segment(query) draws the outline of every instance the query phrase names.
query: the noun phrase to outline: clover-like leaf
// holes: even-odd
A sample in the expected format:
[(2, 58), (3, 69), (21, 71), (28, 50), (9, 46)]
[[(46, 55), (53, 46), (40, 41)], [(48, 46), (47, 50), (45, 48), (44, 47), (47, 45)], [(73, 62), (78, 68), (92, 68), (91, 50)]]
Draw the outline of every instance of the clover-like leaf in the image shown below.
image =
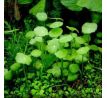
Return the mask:
[(49, 33), (49, 36), (52, 37), (59, 37), (62, 33), (63, 32), (62, 28), (53, 28), (55, 29), (51, 29)]
[(59, 21), (55, 21), (57, 22), (50, 23), (48, 26), (51, 28), (57, 28), (62, 26), (63, 24), (63, 22)]
[(47, 19), (47, 14), (44, 12), (40, 12), (36, 14), (36, 18), (40, 21), (46, 21)]
[(22, 64), (30, 65), (30, 64), (32, 61), (31, 57), (22, 53), (17, 53), (16, 57), (15, 58), (16, 62)]
[(40, 57), (42, 53), (40, 50), (36, 49), (31, 52), (31, 56), (36, 57)]
[(78, 78), (78, 74), (74, 74), (70, 73), (68, 75), (67, 81), (74, 81)]
[(35, 31), (36, 36), (44, 36), (48, 35), (48, 31), (47, 28), (46, 28), (43, 26), (36, 26), (38, 27), (34, 28), (34, 33)]
[(10, 68), (12, 71), (18, 71), (21, 66), (19, 63), (15, 63), (11, 65)]
[(48, 52), (51, 53), (56, 53), (54, 52), (58, 51), (59, 47), (60, 49), (60, 44), (58, 39), (51, 39), (53, 40), (49, 40), (48, 43), (47, 47), (46, 47)]
[(59, 40), (61, 44), (62, 43), (70, 42), (73, 38), (70, 34), (65, 34), (67, 35), (62, 35)]
[(68, 76), (68, 70), (67, 69), (63, 69), (62, 74), (63, 72), (63, 76)]
[(94, 33), (97, 29), (97, 24), (95, 23), (91, 23), (87, 22), (83, 24), (82, 27), (82, 32), (85, 34), (89, 34)]
[(77, 53), (83, 55), (88, 53), (90, 49), (89, 46), (85, 46), (80, 48), (77, 50)]
[(63, 58), (67, 56), (68, 52), (68, 50), (64, 49), (62, 49), (60, 50), (55, 53), (56, 57), (61, 58)]
[(69, 69), (71, 73), (77, 73), (79, 70), (79, 65), (77, 64), (70, 64)]
[(35, 32), (33, 31), (28, 31), (25, 36), (26, 38), (31, 39), (35, 36)]

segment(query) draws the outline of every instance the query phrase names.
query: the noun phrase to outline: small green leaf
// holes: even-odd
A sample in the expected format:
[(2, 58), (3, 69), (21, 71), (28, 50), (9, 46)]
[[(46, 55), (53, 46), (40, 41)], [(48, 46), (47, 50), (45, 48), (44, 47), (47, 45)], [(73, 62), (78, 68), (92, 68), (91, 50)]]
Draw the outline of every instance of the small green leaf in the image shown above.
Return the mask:
[(29, 39), (31, 39), (35, 36), (35, 32), (34, 31), (30, 31), (26, 33), (25, 37)]
[(65, 26), (71, 31), (74, 32), (75, 31), (79, 33), (79, 31), (74, 27)]
[(95, 35), (99, 38), (102, 38), (102, 32), (99, 32)]
[(35, 31), (36, 36), (41, 36), (39, 37), (44, 36), (48, 35), (48, 31), (47, 28), (46, 28), (42, 26), (36, 26), (38, 27), (34, 28), (34, 33)]
[(69, 34), (65, 34), (67, 35), (62, 35), (59, 40), (61, 44), (62, 43), (66, 43), (69, 42), (74, 38)]
[(79, 70), (79, 65), (77, 64), (71, 64), (69, 67), (70, 72), (73, 73), (77, 73)]
[(53, 67), (53, 68), (48, 70), (47, 72), (49, 73), (53, 73), (51, 74), (55, 77), (60, 77), (61, 75), (61, 69), (58, 67), (57, 66)]
[(60, 49), (60, 44), (58, 39), (53, 39), (48, 41), (47, 50), (49, 53), (56, 53), (54, 52), (58, 51), (59, 47)]
[(77, 50), (77, 53), (83, 55), (88, 53), (90, 49), (89, 46), (85, 46), (80, 48)]
[(21, 66), (19, 63), (15, 63), (11, 65), (10, 68), (12, 71), (18, 71)]
[(67, 56), (68, 52), (68, 50), (64, 49), (62, 49), (60, 50), (55, 53), (56, 57), (61, 58), (63, 58)]
[(78, 0), (77, 5), (81, 7), (84, 7), (92, 11), (101, 12), (102, 12), (102, 0)]
[(31, 56), (36, 57), (40, 57), (42, 53), (40, 50), (36, 49), (31, 52)]
[(62, 74), (63, 72), (63, 76), (68, 76), (68, 70), (67, 69), (63, 69)]
[(63, 22), (59, 21), (55, 21), (57, 22), (50, 23), (48, 26), (51, 28), (57, 28), (62, 26), (63, 24)]
[(81, 11), (82, 9), (83, 8), (77, 5), (76, 4), (78, 0), (60, 0), (62, 4), (63, 5), (70, 10), (75, 11)]
[(75, 62), (79, 63), (88, 61), (88, 59), (86, 55), (82, 55), (78, 54), (79, 55), (76, 55), (74, 59), (75, 61)]
[(29, 13), (35, 16), (37, 16), (35, 15), (39, 12), (44, 12), (45, 10), (45, 6), (46, 0), (40, 0), (38, 3), (29, 10)]
[(37, 60), (36, 63), (32, 64), (34, 65), (32, 66), (38, 70), (42, 68), (43, 66), (43, 65), (40, 60)]
[(90, 45), (90, 49), (94, 51), (98, 51), (99, 50), (98, 46), (94, 45)]
[(12, 71), (11, 70), (7, 71), (9, 70), (5, 70), (4, 73), (4, 79), (7, 80), (11, 80), (12, 78)]
[(22, 64), (30, 65), (30, 64), (32, 61), (31, 57), (22, 53), (17, 53), (16, 57), (15, 58), (16, 62)]
[(52, 37), (58, 37), (62, 34), (63, 30), (60, 28), (53, 28), (55, 29), (51, 29), (49, 33), (49, 36)]
[(74, 74), (70, 73), (68, 75), (67, 81), (74, 81), (78, 78), (78, 74)]
[(32, 3), (33, 0), (18, 0), (18, 4), (27, 4)]
[(41, 37), (36, 37), (32, 39), (28, 42), (32, 45), (36, 44), (36, 42), (43, 42), (43, 38)]
[(87, 22), (83, 24), (82, 27), (82, 32), (85, 34), (89, 34), (94, 33), (97, 29), (97, 24), (95, 23), (91, 23)]
[(46, 21), (47, 19), (48, 18), (46, 13), (44, 12), (40, 12), (36, 14), (36, 18), (40, 21)]

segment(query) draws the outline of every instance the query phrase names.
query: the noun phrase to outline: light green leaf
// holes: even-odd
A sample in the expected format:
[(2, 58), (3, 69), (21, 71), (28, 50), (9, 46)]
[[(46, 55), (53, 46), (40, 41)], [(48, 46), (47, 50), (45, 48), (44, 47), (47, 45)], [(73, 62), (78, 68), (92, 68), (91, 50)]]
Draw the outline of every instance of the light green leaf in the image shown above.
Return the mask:
[(81, 11), (82, 9), (83, 8), (77, 5), (76, 4), (78, 0), (60, 0), (62, 4), (63, 5), (70, 10), (75, 11)]
[(36, 14), (36, 18), (40, 21), (46, 21), (47, 19), (48, 18), (46, 13), (44, 12), (40, 12)]
[(58, 67), (57, 66), (53, 67), (53, 68), (48, 70), (47, 72), (50, 73), (55, 77), (60, 77), (61, 75), (61, 69)]
[(48, 35), (48, 32), (47, 28), (46, 28), (42, 26), (36, 26), (38, 27), (34, 28), (34, 33), (35, 31), (36, 36), (40, 36), (40, 37)]
[(12, 78), (12, 71), (7, 69), (7, 70), (4, 71), (4, 79), (7, 80), (11, 80)]
[(71, 31), (74, 32), (75, 31), (79, 33), (79, 31), (74, 27), (65, 26)]
[(56, 53), (54, 52), (58, 51), (59, 47), (60, 49), (60, 44), (58, 39), (53, 39), (48, 41), (47, 50), (49, 53)]
[(35, 16), (37, 16), (35, 15), (39, 12), (44, 12), (45, 10), (45, 6), (46, 0), (40, 0), (36, 5), (29, 10), (29, 13)]
[(88, 53), (90, 49), (89, 46), (85, 46), (80, 48), (77, 50), (77, 53), (83, 55)]
[(26, 38), (31, 39), (35, 36), (35, 32), (33, 31), (28, 31), (25, 36)]
[(67, 56), (68, 52), (68, 50), (64, 49), (62, 49), (60, 50), (55, 53), (56, 57), (61, 58), (63, 58)]
[(47, 25), (51, 28), (57, 28), (62, 26), (63, 24), (63, 22), (59, 21), (54, 22)]
[(21, 66), (19, 63), (15, 63), (11, 65), (10, 68), (12, 71), (18, 71)]
[(74, 74), (70, 73), (68, 75), (67, 81), (74, 81), (78, 78), (78, 74)]
[(59, 37), (62, 33), (63, 32), (62, 28), (53, 28), (55, 29), (51, 29), (50, 33), (49, 31), (49, 36), (52, 37)]
[(78, 0), (77, 5), (81, 7), (84, 7), (92, 11), (101, 12), (102, 12), (102, 0)]
[(22, 53), (17, 53), (16, 57), (15, 58), (16, 62), (22, 64), (30, 65), (30, 64), (32, 61), (31, 57)]
[(62, 43), (66, 43), (69, 42), (74, 38), (69, 34), (65, 34), (67, 35), (62, 35), (59, 40), (61, 44)]
[(36, 49), (31, 52), (31, 56), (36, 57), (40, 57), (42, 53), (40, 50)]
[(75, 61), (75, 62), (79, 63), (88, 61), (88, 59), (86, 55), (82, 55), (78, 54), (79, 55), (76, 55), (74, 59)]
[(90, 34), (96, 31), (97, 29), (97, 24), (95, 23), (91, 23), (87, 22), (83, 24), (82, 27), (82, 32), (85, 34)]
[(70, 64), (69, 69), (71, 73), (77, 73), (79, 70), (79, 65), (77, 64)]
[(18, 0), (18, 4), (27, 4), (32, 3), (33, 0)]

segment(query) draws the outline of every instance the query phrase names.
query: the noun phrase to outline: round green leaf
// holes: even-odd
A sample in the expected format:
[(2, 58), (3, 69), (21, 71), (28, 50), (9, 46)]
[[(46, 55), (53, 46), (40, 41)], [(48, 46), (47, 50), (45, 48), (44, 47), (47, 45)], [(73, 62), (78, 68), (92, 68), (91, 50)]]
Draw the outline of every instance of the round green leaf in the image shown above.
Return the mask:
[(99, 49), (97, 45), (90, 45), (90, 49), (94, 51), (98, 51)]
[(70, 34), (69, 34), (67, 35), (62, 35), (59, 40), (61, 44), (62, 43), (70, 42), (73, 38)]
[(47, 14), (44, 12), (40, 12), (36, 14), (36, 18), (40, 21), (46, 21), (47, 19)]
[(60, 77), (61, 75), (61, 71), (60, 67), (54, 66), (56, 67), (52, 67), (54, 68), (48, 70), (47, 72), (50, 73), (55, 77)]
[(11, 70), (7, 71), (9, 70), (5, 70), (4, 75), (4, 79), (7, 80), (11, 80), (12, 78), (12, 71)]
[(58, 37), (62, 34), (63, 30), (60, 28), (56, 28), (52, 29), (49, 33), (49, 36), (52, 37)]
[(82, 27), (82, 32), (85, 34), (90, 34), (96, 31), (97, 29), (97, 24), (95, 23), (89, 23), (87, 22), (83, 24)]
[(10, 69), (13, 71), (18, 71), (21, 66), (19, 63), (14, 63), (14, 64), (10, 66)]
[(77, 73), (79, 70), (79, 65), (77, 64), (71, 64), (69, 67), (70, 72), (73, 73)]
[(67, 56), (68, 52), (68, 50), (64, 49), (62, 49), (60, 50), (55, 53), (56, 57), (61, 58), (63, 58)]
[(51, 39), (53, 40), (49, 40), (48, 43), (47, 47), (46, 47), (48, 52), (50, 53), (54, 53), (60, 48), (60, 44), (58, 39)]
[(36, 49), (31, 52), (31, 56), (36, 57), (40, 57), (42, 53), (40, 50)]
[(74, 74), (70, 73), (68, 75), (67, 81), (73, 81), (77, 79), (78, 78), (78, 74)]
[(31, 57), (22, 53), (17, 53), (16, 57), (15, 58), (16, 62), (22, 64), (30, 65), (30, 64), (32, 61)]
[(67, 69), (63, 69), (62, 74), (63, 72), (63, 76), (68, 76), (68, 70)]
[(57, 28), (62, 26), (63, 24), (63, 22), (59, 21), (49, 24), (49, 27), (52, 28)]
[(43, 42), (43, 38), (41, 37), (36, 37), (32, 39), (28, 42), (32, 45), (36, 44), (36, 42)]
[(48, 35), (48, 31), (47, 28), (46, 28), (43, 26), (36, 26), (38, 27), (34, 28), (34, 33), (35, 31), (36, 36), (44, 36)]
[(79, 48), (77, 51), (77, 53), (83, 55), (88, 53), (90, 49), (88, 46), (86, 46)]
[(34, 65), (32, 66), (38, 70), (42, 68), (43, 66), (43, 65), (40, 60), (37, 60), (36, 63), (32, 64)]
[(25, 37), (29, 39), (31, 39), (35, 36), (35, 32), (34, 31), (30, 31), (26, 33)]
[(80, 62), (84, 62), (88, 61), (88, 59), (86, 55), (82, 55), (78, 54), (79, 55), (76, 55), (74, 59), (75, 59), (75, 62), (80, 63)]

